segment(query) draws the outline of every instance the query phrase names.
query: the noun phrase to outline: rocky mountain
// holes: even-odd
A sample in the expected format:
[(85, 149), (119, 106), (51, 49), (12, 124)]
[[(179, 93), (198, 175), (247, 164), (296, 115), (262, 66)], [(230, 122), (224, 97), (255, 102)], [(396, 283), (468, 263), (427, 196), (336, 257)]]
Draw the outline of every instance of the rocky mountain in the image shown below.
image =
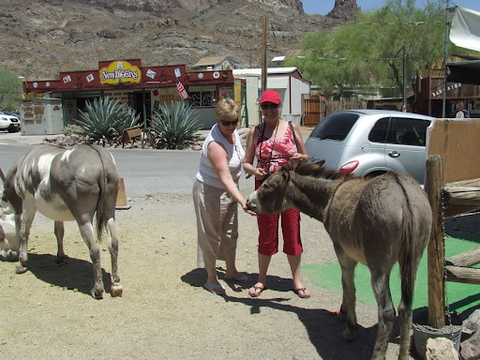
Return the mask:
[(181, 64), (194, 65), (201, 57), (227, 55), (235, 62), (237, 67), (260, 67), (262, 55), (262, 39), (264, 14), (268, 16), (269, 57), (286, 54), (293, 49), (297, 49), (305, 33), (331, 29), (338, 24), (353, 21), (353, 13), (357, 8), (356, 0), (336, 0), (335, 8), (326, 16), (304, 14), (302, 1), (297, 0), (1, 0), (0, 5), (0, 44), (2, 51), (0, 66), (17, 72), (28, 80), (56, 79), (60, 71), (96, 69), (100, 60), (128, 59), (141, 58), (144, 65), (168, 65)]

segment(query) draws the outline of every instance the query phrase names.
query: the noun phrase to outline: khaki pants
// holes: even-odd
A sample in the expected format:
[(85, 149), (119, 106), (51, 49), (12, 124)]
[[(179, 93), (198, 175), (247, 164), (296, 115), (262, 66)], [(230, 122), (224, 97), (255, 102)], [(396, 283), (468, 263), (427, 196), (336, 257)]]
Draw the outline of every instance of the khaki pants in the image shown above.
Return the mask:
[(201, 268), (215, 269), (216, 260), (235, 261), (237, 238), (238, 240), (238, 203), (223, 189), (216, 188), (203, 183), (196, 179), (193, 188), (193, 198), (197, 221), (198, 242), (197, 259), (197, 266)]

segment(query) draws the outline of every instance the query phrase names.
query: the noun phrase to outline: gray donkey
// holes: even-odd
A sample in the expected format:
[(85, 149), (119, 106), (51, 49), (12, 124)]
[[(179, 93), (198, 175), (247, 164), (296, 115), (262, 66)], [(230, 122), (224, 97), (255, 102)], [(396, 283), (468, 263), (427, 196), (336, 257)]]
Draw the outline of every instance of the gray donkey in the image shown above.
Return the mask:
[(66, 258), (63, 247), (64, 221), (77, 221), (81, 235), (89, 250), (94, 272), (94, 286), (91, 292), (93, 297), (99, 299), (103, 297), (104, 288), (102, 277), (99, 248), (95, 240), (93, 221), (96, 215), (96, 232), (99, 240), (104, 229), (107, 229), (112, 267), (112, 296), (121, 296), (123, 291), (120, 281), (117, 264), (118, 254), (118, 242), (115, 224), (115, 207), (119, 183), (119, 177), (114, 159), (110, 152), (101, 147), (83, 144), (68, 149), (52, 145), (38, 145), (17, 161), (5, 177), (1, 172), (4, 187), (0, 207), (0, 246), (4, 257), (18, 259), (16, 266), (16, 273), (20, 274), (27, 271), (27, 247), (30, 230), (37, 210), (54, 221), (54, 230), (58, 245), (57, 260), (61, 262)]

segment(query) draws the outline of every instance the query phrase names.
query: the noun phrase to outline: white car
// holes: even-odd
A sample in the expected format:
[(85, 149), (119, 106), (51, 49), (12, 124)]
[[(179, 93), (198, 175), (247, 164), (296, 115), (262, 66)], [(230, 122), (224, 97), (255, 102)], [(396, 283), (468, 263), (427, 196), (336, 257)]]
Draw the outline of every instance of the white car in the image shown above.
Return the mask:
[(426, 146), (428, 129), (433, 126), (435, 118), (418, 114), (387, 110), (376, 110), (361, 109), (339, 111), (328, 116), (320, 122), (312, 132), (305, 144), (311, 163), (324, 159), (325, 165), (339, 171), (350, 173), (359, 176), (375, 176), (389, 171), (406, 172), (415, 178), (420, 184), (424, 184), (425, 170), (425, 164), (427, 156)]
[(11, 133), (20, 131), (21, 130), (21, 126), (19, 118), (15, 116), (6, 114), (2, 112), (0, 112), (0, 131), (7, 131)]

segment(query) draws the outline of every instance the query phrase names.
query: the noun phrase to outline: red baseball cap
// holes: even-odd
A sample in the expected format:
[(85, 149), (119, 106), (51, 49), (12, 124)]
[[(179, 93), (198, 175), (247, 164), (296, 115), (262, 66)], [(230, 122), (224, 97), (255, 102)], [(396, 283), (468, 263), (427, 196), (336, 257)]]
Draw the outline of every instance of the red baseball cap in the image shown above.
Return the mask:
[(273, 90), (267, 90), (262, 93), (261, 98), (259, 102), (259, 104), (261, 104), (265, 102), (271, 102), (278, 105), (281, 101), (280, 97), (277, 91)]

